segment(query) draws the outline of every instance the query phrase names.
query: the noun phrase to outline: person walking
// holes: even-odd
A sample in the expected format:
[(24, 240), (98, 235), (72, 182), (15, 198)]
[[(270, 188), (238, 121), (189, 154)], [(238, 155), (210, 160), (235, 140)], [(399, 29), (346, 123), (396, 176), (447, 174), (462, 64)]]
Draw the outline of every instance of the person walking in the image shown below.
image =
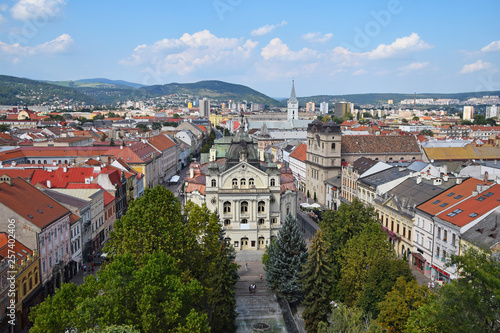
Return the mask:
[(245, 268), (248, 272), (248, 264), (246, 262), (245, 267)]

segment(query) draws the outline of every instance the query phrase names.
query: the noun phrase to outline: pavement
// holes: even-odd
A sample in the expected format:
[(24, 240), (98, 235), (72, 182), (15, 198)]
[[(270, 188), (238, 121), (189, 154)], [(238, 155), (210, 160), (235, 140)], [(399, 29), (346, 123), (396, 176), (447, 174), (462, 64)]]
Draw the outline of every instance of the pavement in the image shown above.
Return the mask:
[[(262, 256), (265, 250), (260, 250), (254, 251), (249, 250), (236, 252), (236, 263), (240, 266), (238, 273), (240, 278), (235, 287), (236, 309), (238, 315), (236, 319), (236, 332), (241, 333), (248, 333), (255, 332), (253, 325), (263, 323), (269, 326), (269, 332), (286, 332), (285, 324), (283, 318), (282, 313), (274, 293), (268, 289), (265, 280), (265, 273), (262, 262)], [(249, 286), (254, 283), (257, 287), (254, 293), (249, 293)]]

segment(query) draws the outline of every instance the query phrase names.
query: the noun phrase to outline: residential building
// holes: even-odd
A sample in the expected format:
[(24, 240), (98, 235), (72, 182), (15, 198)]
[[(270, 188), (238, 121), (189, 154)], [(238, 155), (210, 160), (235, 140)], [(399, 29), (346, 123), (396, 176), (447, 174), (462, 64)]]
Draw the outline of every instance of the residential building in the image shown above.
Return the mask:
[(301, 144), (295, 148), (289, 157), (289, 166), (293, 174), (293, 175), (297, 182), (298, 188), (300, 191), (305, 192), (306, 186), (306, 167), (307, 145), (305, 144)]
[(315, 103), (313, 102), (309, 102), (307, 103), (306, 104), (306, 112), (314, 112), (315, 110)]
[(328, 113), (329, 111), (328, 107), (328, 103), (327, 102), (323, 102), (321, 103), (320, 104), (320, 113), (323, 115)]
[(208, 98), (204, 98), (201, 100), (199, 100), (199, 116), (209, 118), (210, 116), (210, 101)]
[(349, 113), (354, 114), (354, 107), (353, 103), (345, 102), (336, 102), (334, 106), (334, 116), (339, 118), (343, 117)]
[(161, 135), (154, 136), (148, 139), (148, 143), (158, 151), (161, 155), (161, 169), (160, 171), (162, 180), (165, 182), (177, 173), (177, 163), (178, 159), (177, 152), (177, 147), (176, 143), (167, 136), (163, 134), (159, 134)]
[(45, 295), (53, 294), (56, 288), (60, 287), (61, 283), (69, 281), (72, 276), (69, 264), (72, 258), (70, 248), (71, 239), (70, 234), (70, 211), (56, 201), (21, 178), (11, 178), (3, 175), (0, 180), (0, 216), (9, 217), (0, 221), (0, 230), (8, 230), (7, 225), (9, 220), (15, 220), (16, 230), (16, 239), (29, 249), (37, 249), (40, 256), (41, 270), (41, 280)]
[(463, 113), (463, 120), (473, 120), (474, 112), (474, 106), (464, 106)]
[(497, 118), (499, 115), (498, 111), (498, 107), (497, 105), (493, 105), (491, 106), (487, 106), (486, 109), (486, 118)]

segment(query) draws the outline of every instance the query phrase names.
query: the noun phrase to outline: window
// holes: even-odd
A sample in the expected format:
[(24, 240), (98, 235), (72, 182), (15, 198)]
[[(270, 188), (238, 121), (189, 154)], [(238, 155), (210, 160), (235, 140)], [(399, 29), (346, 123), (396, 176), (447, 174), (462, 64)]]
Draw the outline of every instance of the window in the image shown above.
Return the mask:
[(482, 201), (486, 199), (486, 197), (484, 196), (480, 196), (482, 197), (478, 197), (476, 200), (481, 202)]
[(223, 206), (223, 210), (224, 214), (228, 214), (231, 213), (231, 203), (229, 202), (225, 202)]
[(428, 240), (428, 248), (430, 251), (432, 243), (431, 240)]
[(397, 232), (399, 235), (400, 227), (399, 222), (397, 225)]
[(272, 224), (276, 224), (277, 223), (277, 219), (276, 218), (272, 218), (272, 220), (271, 218)]
[(478, 213), (472, 213), (468, 216), (471, 217), (475, 217), (479, 215)]
[(46, 264), (44, 259), (42, 262), (42, 272), (45, 273), (46, 269)]
[(394, 231), (394, 221), (391, 221), (391, 231)]
[(434, 200), (436, 201), (432, 202), (432, 204), (437, 204), (442, 201), (438, 200)]
[(242, 178), (240, 182), (241, 187), (242, 186), (246, 186), (246, 179), (244, 178)]
[(443, 203), (439, 206), (441, 207), (445, 207), (449, 204), (447, 203)]
[(251, 178), (249, 180), (249, 186), (254, 186), (255, 184), (254, 185), (254, 180), (255, 179)]
[(258, 204), (258, 213), (265, 213), (265, 202), (263, 201), (259, 201)]
[(447, 230), (444, 230), (444, 234), (443, 241), (446, 241), (447, 239)]
[(446, 250), (443, 249), (442, 260), (445, 260), (447, 255)]
[(331, 145), (331, 149), (334, 150), (335, 150), (335, 146), (336, 148), (335, 143), (332, 143)]
[(442, 228), (438, 227), (437, 238), (440, 239), (441, 239), (441, 229)]
[(248, 220), (246, 219), (242, 219), (240, 223), (243, 224), (248, 224)]
[(232, 179), (232, 185), (233, 187), (237, 187), (238, 186), (238, 182), (236, 178)]
[(447, 216), (452, 217), (453, 217), (458, 214), (464, 211), (460, 209), (457, 209), (452, 212), (448, 214), (447, 215)]
[(484, 194), (485, 197), (489, 197), (493, 195), (495, 193), (491, 192), (486, 192), (488, 193)]
[(454, 192), (450, 192), (447, 196), (447, 197), (451, 197), (456, 194)]
[(231, 223), (229, 219), (225, 219), (227, 220), (224, 220), (224, 226), (229, 226)]
[(211, 184), (212, 187), (216, 187), (216, 180), (214, 179), (212, 179)]
[(455, 199), (459, 199), (463, 197), (462, 195), (458, 195), (453, 198)]
[(403, 227), (403, 237), (407, 236), (406, 235), (406, 227)]
[(456, 246), (456, 236), (453, 232), (452, 237), (452, 245), (455, 246)]
[(439, 257), (440, 251), (440, 247), (438, 246), (437, 245), (436, 252), (436, 257), (440, 258)]
[(275, 179), (271, 179), (270, 182), (270, 186), (275, 186)]
[(263, 220), (262, 218), (258, 220), (258, 224), (260, 225), (264, 225), (265, 222), (264, 219)]
[(244, 201), (241, 204), (241, 213), (243, 214), (247, 214), (248, 212), (248, 202)]

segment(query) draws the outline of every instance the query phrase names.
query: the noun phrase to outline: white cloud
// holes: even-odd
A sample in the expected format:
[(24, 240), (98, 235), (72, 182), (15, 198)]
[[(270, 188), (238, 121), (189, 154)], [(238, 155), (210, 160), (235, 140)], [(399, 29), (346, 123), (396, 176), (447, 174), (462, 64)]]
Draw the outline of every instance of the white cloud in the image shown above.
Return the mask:
[(486, 70), (494, 70), (496, 69), (493, 64), (486, 62), (481, 61), (483, 60), (479, 60), (474, 63), (470, 64), (464, 66), (460, 72), (462, 74), (472, 73), (477, 71)]
[(13, 18), (19, 20), (27, 21), (30, 20), (44, 21), (48, 21), (57, 17), (62, 13), (62, 10), (65, 5), (66, 4), (64, 0), (19, 0), (10, 10)]
[(74, 41), (71, 36), (67, 34), (64, 34), (51, 41), (31, 47), (29, 46), (22, 46), (18, 43), (12, 44), (8, 44), (0, 41), (0, 53), (5, 55), (18, 56), (26, 56), (43, 55), (58, 54), (63, 53), (69, 50)]
[(131, 56), (119, 62), (124, 65), (138, 65), (155, 68), (156, 74), (172, 74), (185, 75), (198, 70), (229, 70), (233, 68), (237, 68), (250, 58), (258, 43), (249, 39), (245, 41), (237, 38), (220, 38), (212, 34), (207, 29), (193, 34), (184, 33), (180, 39), (164, 39), (156, 42), (150, 45), (145, 44), (137, 46)]
[(355, 75), (356, 76), (366, 74), (367, 72), (367, 71), (363, 69), (360, 69), (355, 71), (354, 70), (353, 75)]
[(486, 46), (481, 49), (482, 52), (491, 52), (500, 51), (500, 41), (493, 41), (493, 42)]
[(420, 39), (419, 35), (417, 33), (413, 33), (409, 36), (396, 39), (393, 43), (389, 45), (381, 44), (378, 47), (367, 54), (370, 59), (383, 59), (392, 58), (403, 57), (410, 53), (414, 52), (421, 51), (432, 48), (429, 44)]
[(0, 11), (6, 12), (5, 11), (8, 9), (8, 5), (4, 3), (0, 4)]
[(326, 41), (330, 40), (333, 36), (333, 34), (332, 33), (328, 33), (323, 35), (319, 32), (310, 32), (312, 33), (307, 33), (302, 36), (303, 39), (309, 42), (320, 43), (326, 42)]
[(250, 32), (252, 33), (249, 33), (253, 36), (262, 36), (267, 34), (273, 31), (275, 28), (283, 26), (287, 24), (287, 22), (283, 20), (280, 24), (270, 25), (266, 25), (256, 29)]
[(0, 13), (0, 24), (2, 24), (6, 22), (6, 18), (2, 15)]
[(414, 62), (410, 64), (405, 66), (399, 67), (398, 70), (400, 71), (400, 75), (407, 75), (411, 73), (412, 72), (422, 70), (426, 68), (429, 68), (429, 62)]
[(285, 44), (278, 38), (275, 38), (269, 42), (269, 44), (264, 47), (261, 52), (262, 57), (266, 60), (276, 59), (293, 61), (311, 59), (317, 57), (317, 52), (313, 50), (307, 48), (303, 48), (302, 50), (295, 52), (289, 49), (289, 47)]

